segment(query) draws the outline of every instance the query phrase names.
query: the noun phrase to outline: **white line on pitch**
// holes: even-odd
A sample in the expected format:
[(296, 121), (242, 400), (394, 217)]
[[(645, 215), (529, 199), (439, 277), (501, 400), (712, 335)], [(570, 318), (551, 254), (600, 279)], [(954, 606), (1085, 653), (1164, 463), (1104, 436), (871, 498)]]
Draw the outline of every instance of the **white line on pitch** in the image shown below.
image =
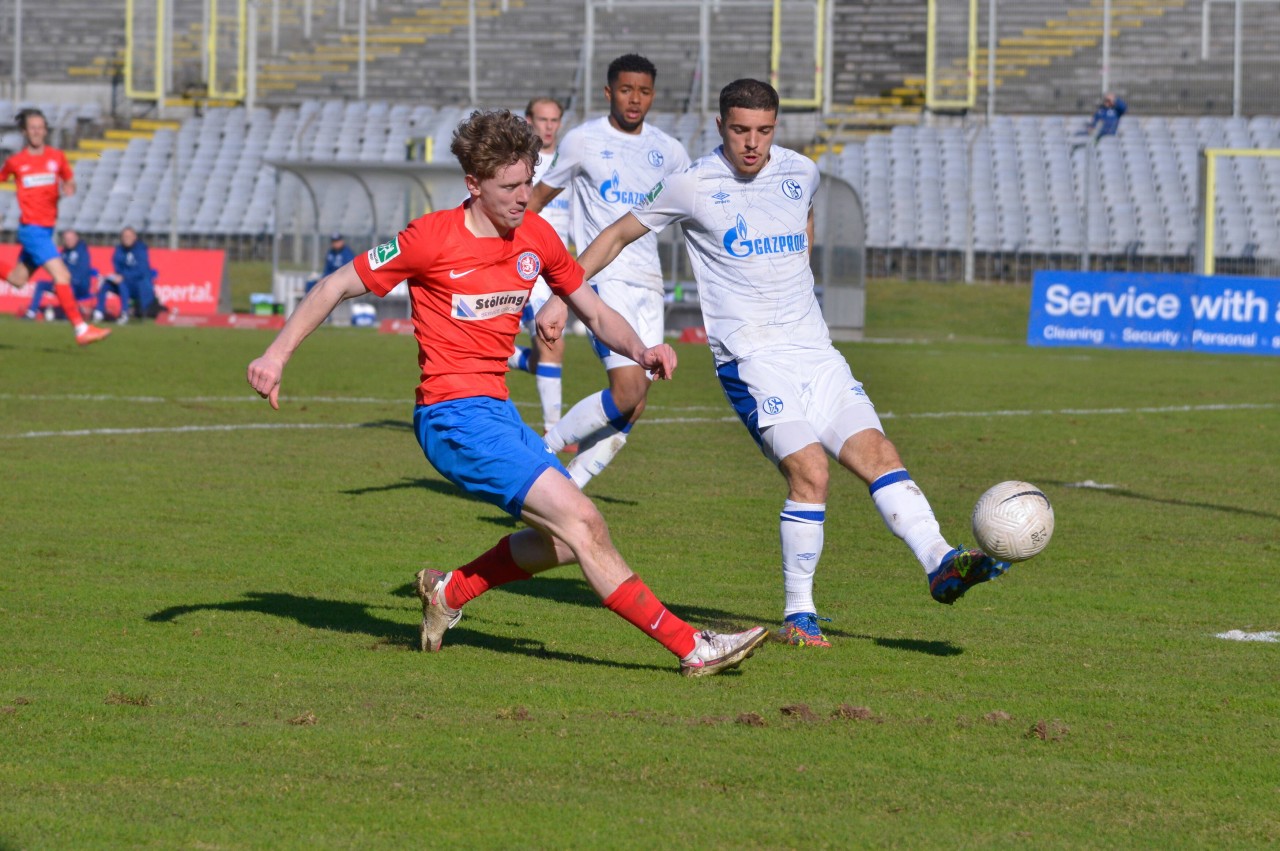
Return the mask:
[[(1091, 409), (1033, 410), (976, 412), (928, 412), (901, 414), (889, 412), (880, 415), (881, 419), (937, 419), (958, 418), (1068, 415), (1072, 416), (1235, 411), (1233, 410), (1268, 410), (1280, 407), (1276, 404), (1214, 404), (1210, 405)], [(364, 423), (342, 424), (298, 423), (258, 423), (254, 424), (197, 425), (169, 427), (109, 428), (57, 431), (36, 431), (6, 435), (0, 435), (0, 439), (91, 436), (197, 432), (228, 432), (242, 430), (317, 429), (349, 429), (365, 427)], [(670, 424), (704, 424), (736, 422), (736, 416), (716, 417), (656, 417), (640, 419), (639, 424), (661, 425)], [(669, 408), (666, 410), (710, 410), (706, 408)], [(304, 400), (292, 400), (300, 403)]]

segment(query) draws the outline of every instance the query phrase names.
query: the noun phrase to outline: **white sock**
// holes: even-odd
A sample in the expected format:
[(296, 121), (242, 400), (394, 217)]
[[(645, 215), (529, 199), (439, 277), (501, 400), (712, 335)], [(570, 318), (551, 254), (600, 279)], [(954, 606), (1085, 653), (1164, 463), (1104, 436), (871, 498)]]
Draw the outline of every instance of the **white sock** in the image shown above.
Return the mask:
[(607, 466), (624, 446), (627, 440), (627, 433), (621, 432), (608, 425), (589, 436), (589, 440), (584, 442), (578, 453), (566, 467), (575, 483), (581, 489)]
[(937, 569), (945, 555), (953, 548), (943, 537), (936, 519), (927, 499), (904, 468), (883, 475), (870, 485), (871, 496), (887, 528), (910, 548), (927, 574)]
[(811, 504), (795, 502), (789, 499), (784, 504), (780, 517), (780, 530), (783, 578), (785, 598), (784, 617), (801, 612), (816, 612), (813, 596), (814, 576), (821, 556), (824, 540), (825, 504)]
[[(605, 411), (604, 396), (610, 392), (606, 389), (586, 397), (574, 405), (545, 436), (545, 442), (553, 451), (560, 452), (566, 444), (581, 443), (609, 423), (610, 417)], [(610, 394), (609, 399), (612, 405), (612, 398)]]
[(541, 401), (544, 423), (544, 432), (550, 432), (561, 420), (562, 394), (561, 364), (540, 362), (535, 369), (535, 384)]
[(87, 331), (89, 327), (88, 323), (82, 321), (75, 324), (74, 327), (74, 332), (76, 336), (81, 335)]
[(530, 371), (528, 367), (531, 350), (527, 348), (516, 346), (509, 357), (507, 362), (509, 369), (521, 371)]

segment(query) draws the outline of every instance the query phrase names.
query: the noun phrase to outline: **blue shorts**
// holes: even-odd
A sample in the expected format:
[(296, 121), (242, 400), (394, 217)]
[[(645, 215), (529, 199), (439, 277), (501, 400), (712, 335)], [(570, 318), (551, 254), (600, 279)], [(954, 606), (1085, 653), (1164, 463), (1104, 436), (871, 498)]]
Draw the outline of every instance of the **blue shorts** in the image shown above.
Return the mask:
[(533, 483), (548, 469), (555, 469), (568, 478), (568, 472), (539, 436), (524, 423), (513, 403), (488, 397), (470, 397), (416, 407), (413, 420), (415, 433), (427, 459), (438, 472), (465, 492), (501, 508), (517, 519), (521, 516), (524, 500)]
[(34, 225), (20, 225), (17, 231), (17, 238), (23, 248), (18, 261), (33, 270), (42, 267), (51, 260), (62, 257), (54, 242), (54, 228)]

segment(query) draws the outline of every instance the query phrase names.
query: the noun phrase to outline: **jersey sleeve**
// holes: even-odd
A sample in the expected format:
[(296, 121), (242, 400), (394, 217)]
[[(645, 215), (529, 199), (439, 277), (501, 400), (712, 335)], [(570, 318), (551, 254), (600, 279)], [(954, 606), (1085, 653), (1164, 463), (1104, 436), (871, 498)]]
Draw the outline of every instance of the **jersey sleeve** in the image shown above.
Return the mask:
[(696, 178), (692, 173), (685, 172), (669, 176), (652, 188), (641, 202), (631, 212), (645, 227), (654, 232), (659, 233), (669, 225), (693, 217), (694, 210)]
[(65, 156), (64, 152), (58, 151), (58, 158), (59, 162), (58, 175), (63, 182), (72, 181), (74, 178), (74, 172)]
[(551, 165), (540, 182), (554, 188), (564, 189), (569, 186), (581, 161), (582, 143), (582, 133), (571, 131), (560, 141)]
[(423, 219), (413, 221), (390, 241), (377, 245), (352, 259), (353, 267), (362, 282), (371, 292), (380, 297), (384, 296), (402, 281), (417, 276), (431, 258), (429, 240), (424, 238)]

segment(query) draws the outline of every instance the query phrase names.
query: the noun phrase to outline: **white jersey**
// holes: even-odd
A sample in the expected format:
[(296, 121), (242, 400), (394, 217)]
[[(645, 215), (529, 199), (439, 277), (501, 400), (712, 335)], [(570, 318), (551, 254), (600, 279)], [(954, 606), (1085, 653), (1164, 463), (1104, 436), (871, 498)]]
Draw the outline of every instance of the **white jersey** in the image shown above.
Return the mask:
[(683, 222), (686, 243), (697, 284), (708, 340), (718, 365), (759, 353), (831, 347), (830, 335), (814, 292), (814, 279), (809, 263), (808, 217), (821, 179), (816, 163), (793, 151), (773, 145), (768, 163), (754, 178), (738, 178), (720, 148), (697, 160), (687, 172), (668, 178), (634, 214), (640, 222), (656, 233), (673, 222)]
[[(568, 246), (570, 238), (570, 206), (568, 193), (562, 193), (546, 204), (540, 214), (555, 230)], [(532, 179), (535, 185), (540, 182), (549, 170), (554, 158), (554, 153), (543, 152), (539, 156)]]
[[(586, 122), (569, 131), (561, 141), (550, 170), (542, 179), (547, 185), (571, 192), (571, 234), (577, 250), (582, 252), (599, 233), (644, 200), (647, 194), (668, 175), (681, 172), (689, 167), (688, 155), (679, 141), (646, 123), (638, 134), (627, 134), (613, 128), (607, 116)], [(663, 289), (656, 234), (648, 234), (623, 250), (615, 260), (592, 281), (616, 280), (657, 290)]]

